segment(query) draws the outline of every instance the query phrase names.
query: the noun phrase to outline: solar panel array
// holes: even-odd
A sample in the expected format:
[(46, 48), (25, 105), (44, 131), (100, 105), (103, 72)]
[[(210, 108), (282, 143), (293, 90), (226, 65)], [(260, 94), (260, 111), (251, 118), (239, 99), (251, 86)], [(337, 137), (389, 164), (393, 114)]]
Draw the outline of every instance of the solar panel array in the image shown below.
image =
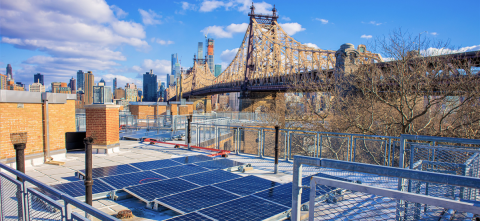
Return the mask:
[[(85, 196), (85, 190), (84, 181), (74, 181), (76, 182), (72, 182), (59, 184), (52, 186), (52, 187), (73, 197)], [(94, 194), (112, 191), (115, 189), (111, 187), (102, 181), (98, 179), (93, 179), (92, 193)]]

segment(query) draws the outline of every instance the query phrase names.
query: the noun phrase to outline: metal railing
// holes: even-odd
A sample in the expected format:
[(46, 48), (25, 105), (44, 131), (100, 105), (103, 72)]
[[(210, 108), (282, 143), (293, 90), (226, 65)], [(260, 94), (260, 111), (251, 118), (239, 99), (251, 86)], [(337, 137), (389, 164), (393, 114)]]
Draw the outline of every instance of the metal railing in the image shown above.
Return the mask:
[(86, 114), (84, 113), (77, 113), (75, 116), (76, 127), (76, 131), (78, 132), (82, 132), (86, 131)]
[[(31, 177), (5, 165), (0, 162), (0, 168), (22, 180), (21, 182), (5, 173), (0, 171), (0, 220), (60, 220), (64, 221), (83, 220), (94, 217), (100, 220), (119, 220), (114, 217), (107, 214), (95, 208), (49, 186)], [(72, 206), (81, 211), (86, 215), (81, 215), (72, 211)]]
[[(314, 187), (310, 187), (302, 185), (302, 170), (304, 165), (313, 166), (330, 170), (345, 171), (351, 173), (348, 177), (354, 178), (349, 182), (362, 182), (357, 177), (367, 177), (379, 179), (379, 177), (386, 177), (395, 178), (399, 180), (406, 179), (418, 182), (429, 183), (444, 186), (452, 186), (458, 189), (465, 188), (479, 189), (480, 178), (415, 170), (375, 165), (343, 161), (302, 156), (295, 156), (294, 159), (292, 197), (292, 220), (300, 220), (300, 214), (302, 206), (302, 188), (310, 188), (309, 210), (320, 211), (319, 207), (326, 212), (331, 209), (336, 213), (340, 211), (344, 214), (351, 213), (345, 205), (336, 203), (350, 198), (341, 191), (335, 190), (343, 186), (334, 186), (330, 183), (327, 188), (318, 194)], [(456, 201), (439, 196), (432, 197), (420, 192), (410, 193), (403, 191), (404, 194), (400, 197), (394, 199), (396, 213), (406, 214), (410, 214), (412, 210), (417, 211), (423, 210), (424, 214), (432, 206), (438, 206), (418, 199), (434, 198), (439, 199), (438, 202), (449, 202), (461, 204), (459, 201)], [(418, 197), (405, 202), (403, 196), (411, 196), (413, 195)], [(408, 216), (401, 216), (407, 218), (399, 220), (415, 220), (416, 216), (412, 217)], [(390, 197), (395, 195), (386, 195), (382, 191), (375, 195)], [(364, 206), (373, 203), (368, 201), (367, 198), (363, 198)], [(331, 204), (328, 209), (317, 206), (324, 206), (325, 202)], [(476, 209), (476, 214), (480, 214), (480, 207), (470, 207)], [(341, 180), (342, 176), (330, 176)], [(370, 184), (370, 186), (378, 185), (377, 181)], [(459, 212), (468, 212), (473, 210), (459, 210)], [(447, 208), (450, 204), (440, 204)], [(357, 196), (353, 195), (352, 200), (354, 201)], [(444, 191), (445, 189), (441, 188), (436, 191)], [(366, 188), (366, 184), (360, 184)], [(376, 212), (373, 210), (370, 216)], [(325, 214), (313, 214), (319, 216)], [(380, 188), (369, 188), (378, 190)], [(310, 205), (313, 201), (314, 205)], [(406, 207), (409, 211), (405, 211)], [(468, 204), (473, 206), (473, 203)]]

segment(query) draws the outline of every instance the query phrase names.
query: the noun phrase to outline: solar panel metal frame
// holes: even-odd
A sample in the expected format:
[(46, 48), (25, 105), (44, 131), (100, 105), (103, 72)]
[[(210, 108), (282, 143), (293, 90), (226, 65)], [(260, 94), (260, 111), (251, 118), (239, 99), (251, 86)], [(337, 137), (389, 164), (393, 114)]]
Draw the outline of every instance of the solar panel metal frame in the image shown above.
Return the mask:
[[(186, 156), (175, 158), (170, 158), (170, 160), (180, 163), (185, 164), (192, 164), (192, 163), (208, 161), (216, 160), (216, 158), (210, 157), (206, 155), (200, 154), (198, 155)], [(189, 161), (190, 162), (185, 162), (185, 160)], [(181, 160), (182, 159), (184, 160)]]
[[(227, 159), (220, 159), (212, 161), (207, 161), (195, 163), (193, 164), (204, 167), (211, 170), (222, 169), (228, 171), (235, 171), (240, 169), (238, 168), (247, 164)], [(224, 164), (224, 162), (232, 162), (237, 165), (232, 165), (226, 166), (220, 164)], [(217, 165), (220, 167), (215, 167), (213, 168), (209, 167), (209, 163), (211, 165)]]
[[(105, 198), (108, 193), (110, 193), (115, 190), (115, 188), (97, 178), (95, 178), (93, 183), (92, 190), (93, 194), (92, 194), (94, 199), (96, 199)], [(72, 185), (76, 188), (77, 188), (81, 185), (75, 185), (78, 183), (82, 183), (81, 188), (80, 189), (84, 192), (85, 192), (85, 188), (83, 182), (85, 181), (79, 180), (81, 181), (76, 181), (67, 183), (63, 183), (54, 185), (52, 187), (64, 193), (69, 195), (82, 201), (85, 201), (85, 193), (82, 195), (72, 195), (66, 191), (63, 190), (63, 188), (61, 189), (57, 187), (59, 186), (65, 186)], [(105, 191), (99, 192), (95, 192), (96, 188), (97, 187), (98, 187), (98, 183), (99, 183), (111, 189)], [(72, 187), (64, 187), (73, 190)]]
[[(160, 198), (156, 198), (153, 202), (157, 204), (161, 205), (177, 212), (181, 214), (186, 214), (200, 210), (206, 208), (220, 204), (226, 202), (243, 197), (239, 195), (210, 185), (206, 185), (208, 186), (203, 186), (193, 189), (163, 197)], [(190, 211), (185, 211), (181, 209), (183, 208), (178, 208), (174, 205), (170, 204), (171, 200), (166, 199), (168, 198), (177, 197), (186, 197), (184, 198), (188, 197), (183, 195), (187, 195), (193, 193), (191, 192), (196, 192), (201, 191), (207, 189), (205, 188), (209, 188), (213, 191), (211, 195), (215, 195), (221, 192), (230, 194), (233, 198), (226, 200), (222, 202), (218, 202), (213, 204)], [(201, 200), (206, 200), (206, 198), (202, 197)]]
[[(98, 178), (112, 176), (118, 175), (131, 173), (143, 171), (130, 165), (131, 164), (121, 164), (119, 165), (103, 167), (100, 167), (92, 168), (92, 178)], [(100, 169), (104, 170), (106, 168), (116, 167), (120, 167), (121, 166), (127, 166), (132, 168), (136, 170), (137, 171), (133, 171), (124, 173), (110, 175), (104, 176), (95, 176), (96, 171), (97, 171)], [(85, 170), (78, 170), (80, 171), (76, 171), (75, 174), (78, 178), (83, 180), (86, 175), (85, 174)]]

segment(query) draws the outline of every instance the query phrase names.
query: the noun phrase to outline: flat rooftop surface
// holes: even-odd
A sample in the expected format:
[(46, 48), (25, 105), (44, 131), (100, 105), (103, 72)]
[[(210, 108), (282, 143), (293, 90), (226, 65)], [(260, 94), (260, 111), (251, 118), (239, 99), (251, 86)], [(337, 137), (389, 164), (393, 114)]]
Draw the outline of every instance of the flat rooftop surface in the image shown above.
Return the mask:
[[(120, 152), (111, 154), (93, 154), (93, 168), (112, 166), (147, 161), (175, 158), (186, 156), (212, 153), (194, 150), (176, 149), (172, 145), (164, 144), (158, 144), (152, 145), (136, 141), (120, 140)], [(75, 151), (73, 152), (68, 152), (65, 159), (53, 159), (66, 162), (61, 166), (43, 164), (43, 165), (27, 167), (26, 174), (46, 184), (52, 185), (71, 182), (80, 180), (75, 176), (75, 172), (85, 168), (85, 154), (81, 151)], [(279, 160), (279, 174), (273, 174), (274, 168), (274, 160), (271, 158), (260, 158), (256, 156), (230, 154), (227, 158), (236, 161), (251, 164), (254, 169), (244, 173), (240, 172), (233, 172), (242, 176), (252, 175), (280, 183), (287, 183), (292, 181), (292, 175), (293, 165), (291, 161), (287, 161), (283, 159)], [(92, 205), (108, 214), (115, 215), (121, 210), (130, 209), (136, 217), (128, 220), (165, 220), (179, 214), (167, 209), (156, 211), (144, 208), (146, 204), (137, 198), (133, 197), (115, 201), (106, 198), (95, 200)], [(364, 184), (370, 184), (380, 187), (396, 189), (397, 179), (393, 178), (380, 177), (369, 174), (365, 174), (343, 171), (334, 169), (303, 166), (303, 176), (309, 176), (320, 172), (331, 175), (353, 180), (359, 180)], [(184, 144), (184, 141), (168, 141), (171, 143), (177, 143)]]

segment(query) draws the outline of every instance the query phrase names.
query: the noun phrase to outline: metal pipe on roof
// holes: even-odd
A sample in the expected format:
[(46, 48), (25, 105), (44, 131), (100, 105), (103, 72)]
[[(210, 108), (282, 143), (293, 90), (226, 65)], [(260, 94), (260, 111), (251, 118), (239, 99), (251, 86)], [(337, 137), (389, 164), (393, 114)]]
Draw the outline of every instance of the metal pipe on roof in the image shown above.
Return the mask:
[(44, 129), (43, 131), (44, 143), (43, 152), (44, 150), (44, 162), (47, 162), (51, 160), (50, 152), (49, 139), (49, 117), (48, 110), (49, 112), (48, 105), (48, 96), (47, 92), (43, 92), (42, 94), (43, 106), (43, 113), (42, 117)]

